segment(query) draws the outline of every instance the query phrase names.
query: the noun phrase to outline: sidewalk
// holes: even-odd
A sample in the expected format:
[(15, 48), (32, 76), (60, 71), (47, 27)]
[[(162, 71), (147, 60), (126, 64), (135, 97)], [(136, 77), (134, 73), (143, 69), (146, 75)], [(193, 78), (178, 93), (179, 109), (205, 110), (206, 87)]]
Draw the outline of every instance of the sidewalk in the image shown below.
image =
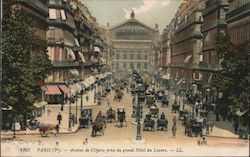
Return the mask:
[[(209, 118), (210, 122), (215, 122), (215, 124), (213, 128), (213, 131), (208, 134), (205, 134), (206, 133), (206, 129), (203, 129), (204, 134), (203, 135), (209, 137), (226, 138), (239, 139), (239, 135), (235, 134), (234, 133), (233, 124), (230, 122), (226, 120), (227, 121), (216, 121), (215, 114), (213, 113), (209, 113), (208, 116), (208, 120)], [(189, 110), (187, 111), (192, 111), (192, 107), (190, 105), (186, 104), (185, 105), (185, 109)], [(175, 98), (176, 97), (172, 94), (173, 95), (169, 95), (170, 101), (171, 102), (174, 102)], [(183, 103), (181, 100), (180, 105), (180, 110), (182, 110)], [(177, 102), (178, 104), (178, 100), (177, 98)], [(172, 105), (171, 103), (169, 104)]]
[[(68, 134), (77, 132), (79, 128), (78, 127), (79, 124), (74, 124), (74, 126), (71, 126), (71, 130), (69, 132), (69, 109), (71, 105), (71, 112), (75, 117), (77, 114), (77, 120), (79, 119), (80, 113), (81, 99), (79, 96), (78, 101), (74, 103), (70, 105), (71, 104), (64, 104), (63, 109), (63, 111), (61, 111), (61, 104), (54, 104), (46, 105), (45, 108), (45, 113), (42, 114), (42, 116), (37, 118), (37, 119), (40, 123), (47, 124), (55, 125), (59, 122), (57, 120), (57, 116), (59, 113), (62, 115), (62, 119), (60, 127), (59, 134)], [(89, 91), (83, 95), (82, 99), (83, 101), (83, 109), (86, 108), (92, 107), (97, 105), (97, 103), (94, 103), (94, 90), (90, 91)], [(38, 135), (40, 134), (39, 129), (33, 130), (31, 130), (27, 128), (26, 131), (16, 131), (16, 135)], [(1, 134), (1, 139), (11, 139), (13, 135), (13, 131), (2, 131)], [(90, 97), (89, 98), (88, 101), (86, 100), (86, 96)], [(50, 111), (49, 115), (48, 113), (48, 108)], [(57, 131), (53, 130), (52, 132), (54, 133)], [(76, 109), (77, 107), (77, 111), (76, 113)]]

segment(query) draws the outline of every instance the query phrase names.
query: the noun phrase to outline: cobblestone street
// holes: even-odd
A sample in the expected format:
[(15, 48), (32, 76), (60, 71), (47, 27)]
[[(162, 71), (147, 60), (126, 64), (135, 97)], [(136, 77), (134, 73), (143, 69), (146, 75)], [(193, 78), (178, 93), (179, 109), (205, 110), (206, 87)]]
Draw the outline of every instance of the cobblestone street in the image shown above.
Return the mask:
[[(177, 121), (177, 134), (174, 138), (172, 134), (171, 128), (173, 124), (173, 117), (177, 116), (178, 119), (178, 113), (171, 113), (171, 105), (174, 101), (174, 97), (172, 94), (170, 97), (170, 103), (169, 107), (165, 108), (160, 107), (159, 101), (155, 104), (160, 108), (159, 113), (164, 112), (169, 122), (167, 131), (141, 131), (142, 139), (141, 143), (135, 140), (136, 134), (136, 127), (135, 118), (132, 118), (132, 95), (124, 90), (124, 96), (121, 102), (113, 101), (114, 94), (113, 90), (107, 97), (102, 100), (101, 106), (94, 105), (84, 105), (84, 108), (92, 109), (93, 113), (93, 118), (94, 120), (100, 110), (104, 114), (109, 107), (107, 101), (110, 101), (110, 105), (116, 112), (118, 107), (125, 107), (126, 113), (127, 127), (117, 127), (115, 122), (108, 123), (104, 131), (104, 135), (95, 137), (91, 137), (92, 128), (83, 128), (78, 131), (76, 125), (71, 129), (76, 131), (76, 133), (62, 134), (55, 136), (53, 134), (49, 134), (49, 137), (42, 137), (38, 134), (32, 135), (17, 135), (17, 139), (20, 141), (31, 141), (35, 142), (41, 141), (42, 144), (47, 145), (55, 145), (56, 142), (59, 142), (61, 146), (66, 145), (71, 145), (75, 148), (82, 146), (86, 139), (88, 139), (88, 146), (100, 146), (104, 144), (108, 147), (125, 146), (135, 146), (140, 147), (140, 146), (152, 148), (152, 147), (157, 145), (157, 148), (166, 147), (170, 147), (174, 148), (178, 147), (182, 147), (186, 148), (191, 147), (195, 147), (199, 148), (197, 143), (200, 137), (189, 137), (184, 135), (184, 127), (181, 121)], [(227, 148), (233, 146), (236, 148), (245, 148), (249, 145), (248, 141), (238, 139), (237, 137), (227, 130), (222, 130), (215, 126), (214, 131), (210, 135), (206, 137), (208, 143), (208, 147), (212, 147), (215, 148), (219, 146), (223, 148)], [(41, 118), (47, 121), (56, 123), (56, 116), (59, 111), (64, 115), (62, 125), (61, 127), (64, 132), (67, 132), (68, 126), (67, 116), (68, 112), (68, 105), (64, 106), (64, 111), (60, 111), (60, 106), (56, 106), (50, 107), (52, 113), (47, 117), (47, 113)], [(143, 118), (140, 119), (143, 124), (143, 120), (148, 112), (149, 108), (143, 108)], [(222, 138), (216, 137), (216, 131), (220, 134), (224, 135), (226, 137)], [(76, 106), (72, 105), (72, 113), (75, 113)], [(78, 113), (80, 113), (80, 104), (77, 105)], [(189, 110), (189, 106), (187, 105), (184, 107)]]

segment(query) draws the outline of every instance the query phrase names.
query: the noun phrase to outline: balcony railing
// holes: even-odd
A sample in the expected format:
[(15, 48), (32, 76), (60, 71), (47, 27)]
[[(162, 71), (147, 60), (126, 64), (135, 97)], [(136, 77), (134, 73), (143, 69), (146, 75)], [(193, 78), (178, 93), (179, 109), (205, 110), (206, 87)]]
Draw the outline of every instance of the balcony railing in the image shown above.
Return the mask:
[(172, 68), (188, 69), (198, 70), (211, 71), (218, 71), (222, 70), (222, 67), (218, 64), (219, 65), (215, 65), (205, 64), (205, 63), (197, 65), (190, 63), (186, 64), (170, 64), (165, 66), (165, 67)]
[(79, 61), (51, 61), (51, 63), (52, 63), (54, 67), (76, 67), (80, 65)]
[(230, 21), (234, 19), (235, 18), (239, 17), (243, 15), (246, 15), (250, 13), (250, 2), (248, 2), (248, 3), (230, 12), (226, 15), (227, 20)]
[(178, 44), (186, 40), (193, 38), (202, 38), (202, 33), (200, 32), (193, 32), (193, 33), (180, 39), (175, 39), (173, 43), (174, 44)]
[(214, 21), (210, 20), (212, 21), (208, 21), (210, 22), (206, 24), (203, 24), (202, 28), (202, 32), (204, 32), (218, 26), (227, 26), (226, 21), (225, 19), (215, 19)]
[(23, 3), (32, 7), (36, 9), (45, 14), (48, 14), (49, 12), (49, 11), (48, 7), (44, 4), (37, 0), (15, 0), (18, 2)]
[[(49, 8), (57, 8), (65, 10), (68, 12), (72, 14), (73, 13), (73, 9), (65, 2), (63, 1), (65, 0), (49, 0), (48, 5)], [(32, 0), (30, 1), (34, 1), (36, 0)]]
[(67, 21), (60, 19), (47, 19), (47, 24), (50, 25), (65, 26), (71, 29), (75, 29), (75, 27), (74, 23), (66, 20)]

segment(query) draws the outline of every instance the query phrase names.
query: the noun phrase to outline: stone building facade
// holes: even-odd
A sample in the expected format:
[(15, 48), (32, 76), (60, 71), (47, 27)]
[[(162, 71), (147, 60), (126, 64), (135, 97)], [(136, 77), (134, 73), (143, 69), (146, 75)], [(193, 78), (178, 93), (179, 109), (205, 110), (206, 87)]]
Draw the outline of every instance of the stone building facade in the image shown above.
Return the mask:
[(250, 0), (229, 0), (230, 4), (229, 5), (229, 11), (227, 15), (228, 31), (229, 36), (231, 41), (236, 45), (238, 45), (250, 42)]
[(152, 45), (157, 41), (159, 34), (158, 30), (149, 26), (148, 26), (136, 19), (133, 11), (131, 14), (131, 18), (118, 24), (108, 28), (109, 36), (111, 42), (113, 47), (114, 54), (113, 63), (113, 67), (112, 67), (114, 71), (129, 71), (134, 70), (143, 71), (147, 71), (152, 70), (153, 66), (150, 58), (155, 54), (152, 50)]

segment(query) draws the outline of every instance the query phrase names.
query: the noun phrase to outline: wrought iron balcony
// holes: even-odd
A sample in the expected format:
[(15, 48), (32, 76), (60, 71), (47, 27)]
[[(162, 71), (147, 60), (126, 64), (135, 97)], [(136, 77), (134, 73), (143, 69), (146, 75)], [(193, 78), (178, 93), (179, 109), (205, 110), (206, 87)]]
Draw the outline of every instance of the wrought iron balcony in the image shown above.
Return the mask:
[(16, 0), (16, 2), (21, 3), (25, 5), (29, 6), (39, 11), (44, 14), (48, 15), (49, 11), (48, 7), (44, 4), (37, 0)]
[(240, 17), (241, 16), (245, 16), (243, 15), (247, 16), (248, 15), (249, 17), (250, 13), (250, 2), (249, 2), (244, 5), (238, 8), (237, 8), (234, 10), (230, 12), (226, 15), (227, 21), (231, 21), (235, 19), (236, 18)]
[(225, 19), (214, 19), (216, 20), (211, 21), (213, 20), (208, 21), (210, 22), (205, 25), (204, 23), (202, 27), (202, 32), (204, 32), (219, 26), (223, 26), (226, 27), (227, 26), (226, 21)]
[(67, 20), (57, 19), (47, 19), (46, 21), (48, 25), (53, 26), (53, 25), (58, 26), (64, 26), (74, 30), (75, 28), (75, 26), (73, 22)]
[[(68, 4), (63, 0), (49, 0), (48, 5), (49, 8), (55, 8), (62, 9), (72, 14), (74, 12), (73, 9), (68, 5), (70, 4)], [(33, 1), (35, 0), (30, 0)]]
[(184, 69), (200, 70), (207, 71), (218, 71), (222, 70), (222, 69), (221, 65), (217, 64), (218, 65), (212, 65), (204, 63), (196, 65), (191, 63), (187, 63), (189, 64), (172, 64), (164, 66), (163, 67), (171, 68)]

